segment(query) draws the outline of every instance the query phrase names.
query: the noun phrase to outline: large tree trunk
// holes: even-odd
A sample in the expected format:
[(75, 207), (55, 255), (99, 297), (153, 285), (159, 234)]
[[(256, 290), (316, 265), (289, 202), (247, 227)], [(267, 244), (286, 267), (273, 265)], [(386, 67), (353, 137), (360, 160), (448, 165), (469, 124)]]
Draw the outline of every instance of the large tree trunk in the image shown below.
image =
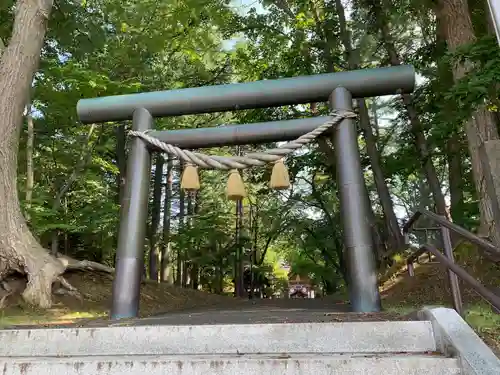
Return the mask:
[(0, 279), (14, 271), (27, 274), (28, 284), (22, 295), (28, 303), (46, 308), (51, 306), (52, 283), (65, 271), (64, 265), (41, 247), (28, 228), (19, 206), (17, 187), (17, 161), (20, 133), (23, 115), (33, 77), (38, 65), (49, 16), (52, 8), (52, 0), (19, 0), (16, 4), (16, 13), (12, 35), (8, 47), (4, 50), (0, 62), (0, 86), (2, 90), (0, 97), (0, 129), (2, 134), (0, 140)]
[(167, 162), (166, 183), (163, 217), (163, 242), (161, 256), (161, 263), (160, 278), (162, 282), (167, 282), (172, 284), (174, 282), (171, 259), (171, 246), (170, 242), (171, 228), (171, 217), (172, 195), (172, 187), (173, 179), (172, 175), (173, 171), (173, 161), (170, 157)]
[(33, 118), (31, 114), (31, 110), (30, 105), (26, 106), (27, 133), (26, 156), (26, 177), (25, 216), (27, 221), (31, 220), (30, 219), (29, 214), (31, 209), (32, 197), (33, 190), (34, 186), (34, 171), (33, 162), (34, 140), (34, 125)]
[[(463, 200), (464, 202), (463, 190), (464, 182), (463, 165), (462, 130), (459, 124), (453, 124), (453, 128), (449, 137), (446, 143), (446, 153), (448, 165), (448, 179), (450, 194), (450, 214), (454, 222), (460, 225), (464, 225), (464, 221)], [(445, 59), (438, 60), (438, 78), (436, 92), (449, 90), (453, 85), (453, 76), (451, 66)], [(436, 30), (436, 40), (440, 49), (443, 53), (446, 51), (446, 35), (445, 26), (442, 21), (438, 18)], [(444, 118), (452, 118), (455, 110), (454, 103), (447, 101), (444, 108)]]
[[(413, 102), (412, 94), (402, 94), (402, 100), (409, 117), (411, 127), (411, 131), (414, 137), (416, 148), (419, 154), (420, 160), (434, 199), (437, 213), (451, 219), (448, 212), (438, 176), (432, 160), (432, 155), (429, 150), (423, 126), (419, 118)], [(376, 1), (372, 3), (372, 8), (376, 17), (378, 27), (381, 33), (382, 41), (389, 57), (391, 65), (397, 66), (402, 64), (401, 60), (389, 29), (389, 21), (387, 15), (382, 7), (386, 5), (384, 1)]]
[[(471, 157), (473, 177), (480, 201), (481, 227), (482, 234), (491, 238), (496, 245), (500, 247), (500, 234), (496, 229), (498, 222), (495, 218), (493, 206), (498, 197), (489, 195), (486, 184), (486, 175), (481, 160), (479, 151), (484, 141), (500, 139), (492, 113), (487, 110), (485, 106), (481, 105), (465, 125), (469, 151)], [(436, 9), (436, 15), (444, 28), (449, 49), (453, 51), (463, 45), (471, 43), (476, 40), (468, 9), (467, 0), (439, 0)], [(461, 80), (472, 68), (469, 62), (455, 64), (453, 68), (453, 74), (455, 81)]]

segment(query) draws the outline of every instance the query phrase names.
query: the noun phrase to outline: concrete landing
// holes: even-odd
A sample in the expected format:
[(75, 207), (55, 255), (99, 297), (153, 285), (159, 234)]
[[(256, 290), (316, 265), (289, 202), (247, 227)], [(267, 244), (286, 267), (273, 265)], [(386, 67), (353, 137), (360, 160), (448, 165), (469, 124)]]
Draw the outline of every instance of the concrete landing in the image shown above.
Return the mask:
[[(125, 319), (118, 321), (111, 321), (107, 319), (89, 320), (82, 320), (72, 324), (53, 324), (49, 326), (54, 328), (75, 327), (98, 327), (160, 325), (202, 325), (269, 324), (292, 323), (327, 323), (365, 321), (388, 321), (417, 320), (416, 316), (412, 317), (402, 316), (398, 314), (385, 312), (360, 314), (350, 312), (350, 305), (339, 302), (319, 299), (277, 299), (273, 300), (264, 299), (260, 300), (229, 301), (234, 303), (210, 308), (206, 307), (173, 312), (137, 319)], [(40, 326), (13, 326), (9, 329), (29, 329), (40, 328)]]
[[(350, 313), (348, 305), (340, 306), (303, 306), (299, 304), (295, 307), (281, 307), (278, 305), (271, 305), (267, 306), (250, 305), (236, 309), (212, 309), (194, 310), (177, 313), (172, 313), (150, 317), (143, 319), (128, 321), (136, 325), (146, 325), (150, 324), (167, 325), (205, 325), (209, 324), (213, 325), (232, 324), (269, 324), (292, 323), (327, 323), (347, 321), (391, 321), (408, 320), (408, 317), (403, 317), (397, 314), (385, 313)], [(126, 323), (115, 322), (110, 325), (121, 325)]]

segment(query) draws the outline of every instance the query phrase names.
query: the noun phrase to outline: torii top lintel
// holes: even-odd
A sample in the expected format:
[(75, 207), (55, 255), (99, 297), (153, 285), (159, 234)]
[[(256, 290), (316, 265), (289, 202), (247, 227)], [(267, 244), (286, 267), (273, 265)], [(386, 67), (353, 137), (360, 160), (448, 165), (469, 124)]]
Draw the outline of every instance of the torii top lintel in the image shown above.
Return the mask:
[(415, 71), (413, 67), (408, 65), (349, 71), (252, 82), (209, 86), (143, 93), (103, 97), (80, 100), (77, 105), (77, 113), (80, 120), (84, 123), (96, 123), (101, 122), (130, 120), (135, 109), (145, 107), (153, 117), (162, 117), (256, 108), (272, 107), (326, 101), (334, 89), (338, 87), (343, 87), (350, 91), (354, 98), (379, 96), (413, 92), (415, 84)]

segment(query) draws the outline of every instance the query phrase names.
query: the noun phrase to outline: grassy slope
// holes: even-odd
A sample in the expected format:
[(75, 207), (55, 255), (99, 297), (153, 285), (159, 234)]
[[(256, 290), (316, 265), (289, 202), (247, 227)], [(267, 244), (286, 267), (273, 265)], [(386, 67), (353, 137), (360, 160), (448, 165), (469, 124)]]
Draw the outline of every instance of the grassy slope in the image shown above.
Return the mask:
[[(440, 265), (424, 263), (423, 265), (415, 264), (415, 277), (409, 277), (404, 267), (382, 286), (382, 296), (385, 309), (403, 313), (420, 308), (425, 305), (440, 305), (451, 306), (451, 294), (447, 278), (447, 273)], [(465, 318), (469, 323), (496, 352), (500, 354), (500, 314), (493, 312), (490, 306), (484, 302), (480, 296), (475, 293), (473, 289), (461, 283), (464, 304), (466, 309)], [(500, 287), (500, 267), (493, 265), (488, 261), (478, 256), (476, 248), (468, 244), (463, 244), (455, 251), (455, 260), (471, 274), (488, 287)]]

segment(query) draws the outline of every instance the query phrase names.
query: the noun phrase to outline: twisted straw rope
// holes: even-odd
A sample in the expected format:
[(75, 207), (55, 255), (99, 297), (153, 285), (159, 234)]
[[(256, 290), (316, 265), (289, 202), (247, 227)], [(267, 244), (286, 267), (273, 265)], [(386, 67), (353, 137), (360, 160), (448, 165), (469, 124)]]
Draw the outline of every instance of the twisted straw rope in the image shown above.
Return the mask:
[(356, 117), (356, 114), (350, 111), (335, 111), (330, 113), (331, 119), (320, 125), (315, 129), (301, 136), (295, 140), (287, 143), (277, 148), (269, 149), (263, 152), (249, 153), (243, 156), (227, 156), (207, 155), (200, 153), (182, 149), (173, 145), (166, 143), (148, 135), (147, 132), (133, 131), (129, 131), (129, 135), (138, 137), (153, 146), (161, 150), (166, 153), (176, 156), (189, 164), (196, 165), (202, 168), (226, 170), (235, 169), (244, 169), (253, 166), (260, 166), (277, 161), (296, 150), (313, 141), (319, 136), (329, 129), (338, 124), (344, 119)]

